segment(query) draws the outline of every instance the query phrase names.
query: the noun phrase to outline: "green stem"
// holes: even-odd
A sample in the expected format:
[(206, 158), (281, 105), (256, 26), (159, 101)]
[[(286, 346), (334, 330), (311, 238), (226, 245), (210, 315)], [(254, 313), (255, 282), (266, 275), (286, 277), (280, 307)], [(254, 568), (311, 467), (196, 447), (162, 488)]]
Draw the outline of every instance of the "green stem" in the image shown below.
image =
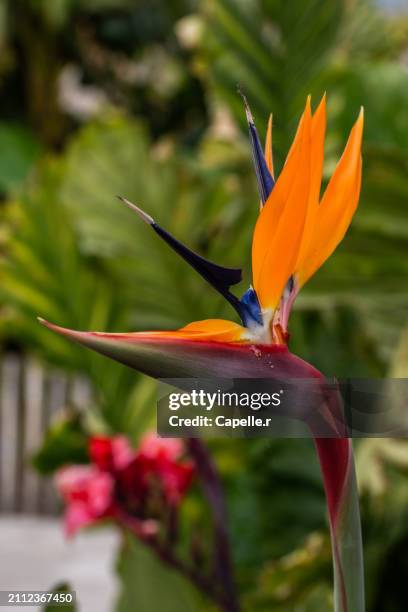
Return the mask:
[(353, 451), (350, 439), (342, 438), (315, 438), (316, 447), (320, 462), (326, 495), (329, 517), (333, 559), (334, 579), (334, 612), (365, 612), (364, 593), (364, 577), (363, 554), (359, 502), (355, 471)]
[(334, 590), (335, 612), (365, 612), (363, 551), (358, 493), (355, 470), (354, 457), (351, 442), (350, 443), (350, 457), (348, 471), (348, 477), (346, 482), (340, 511), (336, 521), (331, 527), (331, 535), (333, 551), (333, 561), (335, 586)]

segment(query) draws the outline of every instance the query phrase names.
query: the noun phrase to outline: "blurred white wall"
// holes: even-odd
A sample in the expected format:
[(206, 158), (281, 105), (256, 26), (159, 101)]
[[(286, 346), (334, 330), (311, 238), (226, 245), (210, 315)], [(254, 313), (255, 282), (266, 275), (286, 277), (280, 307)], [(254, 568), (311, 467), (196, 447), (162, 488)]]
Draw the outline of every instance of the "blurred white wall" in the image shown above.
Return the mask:
[[(99, 529), (81, 533), (73, 539), (67, 541), (63, 534), (61, 521), (53, 518), (21, 517), (10, 515), (1, 515), (0, 522), (0, 590), (48, 590), (60, 582), (67, 581), (76, 593), (79, 612), (111, 612), (116, 595), (116, 589), (114, 569), (115, 555), (118, 543), (117, 535), (108, 528)], [(10, 609), (17, 611), (39, 610), (39, 608), (17, 606)]]

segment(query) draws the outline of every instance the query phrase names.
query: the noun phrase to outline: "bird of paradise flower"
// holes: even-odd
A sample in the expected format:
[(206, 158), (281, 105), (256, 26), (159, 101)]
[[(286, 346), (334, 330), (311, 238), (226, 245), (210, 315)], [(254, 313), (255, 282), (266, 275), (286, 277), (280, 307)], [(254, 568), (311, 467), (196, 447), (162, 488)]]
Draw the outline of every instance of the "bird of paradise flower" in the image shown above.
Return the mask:
[[(324, 96), (313, 115), (309, 96), (281, 173), (275, 182), (272, 152), (272, 121), (270, 116), (264, 152), (248, 104), (243, 95), (260, 200), (260, 212), (254, 231), (252, 249), (252, 285), (240, 299), (230, 291), (241, 279), (241, 270), (219, 266), (195, 253), (157, 224), (155, 220), (137, 206), (122, 198), (144, 221), (230, 303), (239, 315), (242, 324), (225, 320), (215, 319), (193, 322), (178, 330), (126, 333), (81, 332), (66, 329), (40, 319), (49, 328), (83, 345), (156, 378), (196, 377), (255, 378), (313, 378), (323, 382), (323, 375), (312, 366), (290, 352), (287, 347), (289, 315), (298, 292), (334, 251), (346, 232), (357, 207), (361, 184), (363, 114), (362, 110), (349, 136), (346, 147), (320, 200), (326, 124), (326, 101)], [(333, 552), (335, 612), (360, 612), (364, 610), (364, 589), (361, 532), (352, 447), (349, 439), (340, 437), (326, 438), (315, 437), (315, 443), (321, 466), (327, 501)]]

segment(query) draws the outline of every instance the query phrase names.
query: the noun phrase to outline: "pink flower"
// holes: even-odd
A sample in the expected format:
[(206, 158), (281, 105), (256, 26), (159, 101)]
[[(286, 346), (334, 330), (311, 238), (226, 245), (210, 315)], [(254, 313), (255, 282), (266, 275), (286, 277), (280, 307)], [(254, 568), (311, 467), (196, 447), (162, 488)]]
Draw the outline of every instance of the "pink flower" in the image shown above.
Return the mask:
[(142, 439), (139, 446), (139, 452), (140, 456), (151, 460), (149, 468), (153, 476), (159, 480), (165, 497), (167, 502), (174, 505), (179, 503), (191, 483), (194, 471), (193, 464), (187, 461), (181, 461), (180, 458), (184, 452), (184, 443), (181, 439), (161, 438), (152, 432), (148, 432)]
[(184, 445), (182, 439), (162, 438), (158, 436), (153, 432), (147, 432), (141, 440), (139, 447), (139, 453), (152, 459), (156, 459), (162, 457), (175, 461), (184, 453)]
[(65, 527), (67, 535), (71, 536), (79, 529), (109, 516), (112, 511), (113, 501), (114, 481), (111, 475), (92, 466), (70, 466), (63, 468), (57, 472), (55, 480), (57, 488), (67, 505), (67, 511), (65, 517)]
[(128, 439), (124, 436), (119, 435), (114, 437), (102, 436), (95, 436), (90, 439), (89, 450), (91, 461), (95, 464), (102, 470), (110, 471), (119, 470), (127, 466), (134, 459), (135, 452), (130, 445)]
[(184, 462), (178, 461), (184, 452), (184, 444), (182, 440), (169, 438), (161, 438), (152, 432), (148, 432), (142, 439), (139, 446), (139, 451), (140, 455), (152, 460), (151, 468), (154, 474), (160, 479), (164, 494), (167, 500), (171, 504), (178, 504), (188, 488), (190, 486), (194, 470), (192, 463), (185, 461)]
[(65, 527), (67, 535), (73, 535), (78, 529), (95, 523), (103, 519), (111, 519), (131, 529), (138, 537), (145, 538), (157, 533), (160, 520), (167, 505), (175, 507), (180, 503), (191, 483), (194, 473), (193, 463), (181, 459), (185, 447), (181, 440), (162, 439), (149, 432), (142, 439), (138, 449), (134, 450), (124, 436), (99, 436), (91, 438), (89, 442), (89, 454), (92, 464), (85, 466), (81, 465), (64, 467), (56, 474), (56, 486), (66, 504)]
[(89, 510), (88, 506), (82, 502), (73, 502), (67, 506), (64, 519), (64, 530), (67, 537), (71, 537), (75, 535), (77, 531), (96, 522), (96, 519)]
[(169, 504), (174, 505), (178, 505), (181, 501), (187, 490), (190, 486), (194, 475), (194, 467), (192, 462), (176, 463), (163, 458), (159, 458), (156, 466), (156, 470), (161, 480), (165, 496)]

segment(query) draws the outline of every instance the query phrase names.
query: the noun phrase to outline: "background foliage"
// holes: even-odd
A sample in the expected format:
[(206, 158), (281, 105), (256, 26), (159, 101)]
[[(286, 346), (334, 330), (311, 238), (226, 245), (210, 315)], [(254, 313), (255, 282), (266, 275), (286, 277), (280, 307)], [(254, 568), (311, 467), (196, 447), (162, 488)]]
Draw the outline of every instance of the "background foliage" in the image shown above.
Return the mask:
[[(151, 381), (54, 336), (35, 322), (37, 314), (71, 328), (117, 331), (176, 327), (195, 319), (234, 315), (226, 305), (114, 198), (119, 193), (141, 203), (160, 223), (202, 253), (227, 264), (247, 265), (257, 202), (241, 100), (236, 93), (237, 82), (245, 89), (261, 132), (270, 111), (274, 114), (275, 165), (280, 169), (306, 95), (312, 92), (314, 105), (327, 90), (329, 117), (325, 177), (330, 175), (361, 104), (365, 106), (364, 181), (359, 211), (342, 246), (302, 293), (291, 323), (291, 349), (332, 376), (408, 376), (407, 337), (402, 331), (407, 322), (408, 290), (408, 156), (408, 16), (402, 4), (369, 0), (154, 0), (150, 2), (123, 0), (2, 0), (0, 7), (0, 124), (1, 262), (0, 266), (1, 336), (3, 350), (35, 353), (45, 362), (88, 377), (95, 389), (89, 409), (99, 430), (126, 432), (135, 439), (153, 423), (155, 388)], [(329, 610), (331, 574), (323, 495), (313, 448), (308, 441), (257, 440), (217, 443), (213, 448), (227, 485), (231, 532), (241, 592), (248, 610)], [(369, 612), (401, 610), (407, 569), (408, 448), (404, 441), (361, 440), (357, 456), (362, 496)], [(36, 461), (39, 468), (48, 472), (70, 456), (79, 461), (83, 448), (76, 421), (56, 424)], [(156, 571), (127, 550), (118, 567), (127, 585), (131, 563), (149, 581)], [(143, 610), (157, 610), (156, 592), (143, 591)], [(129, 592), (125, 589), (117, 609), (125, 610)]]

